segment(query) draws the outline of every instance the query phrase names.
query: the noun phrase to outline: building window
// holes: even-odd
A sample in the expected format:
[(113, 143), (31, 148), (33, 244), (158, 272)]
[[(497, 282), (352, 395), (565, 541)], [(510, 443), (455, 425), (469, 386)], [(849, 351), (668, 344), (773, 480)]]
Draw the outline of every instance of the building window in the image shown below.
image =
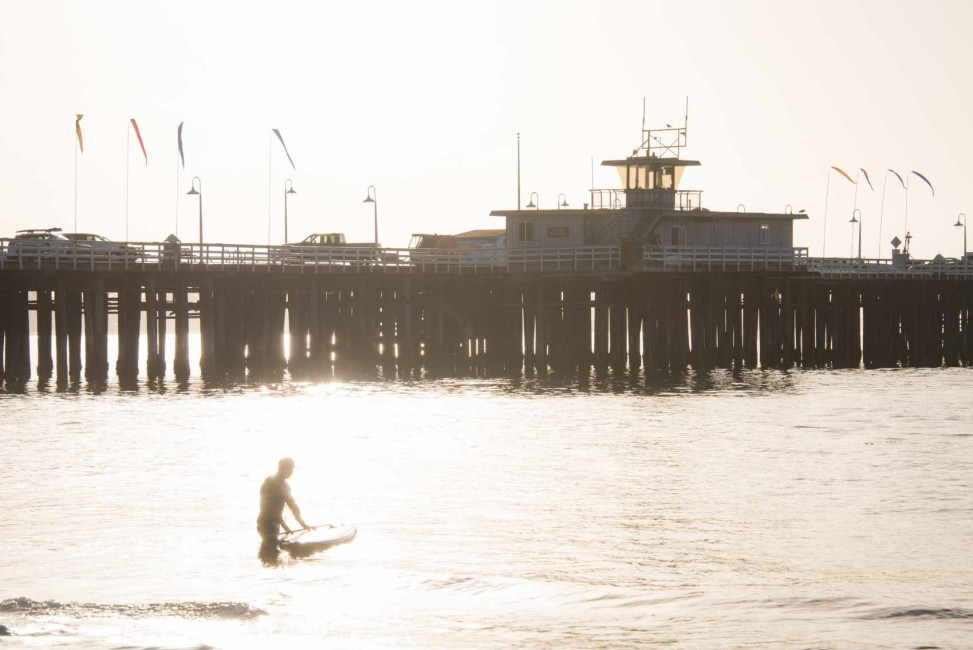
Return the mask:
[(534, 241), (534, 222), (522, 221), (518, 223), (518, 242), (530, 242)]
[(766, 224), (761, 224), (759, 231), (759, 244), (770, 244), (770, 226)]

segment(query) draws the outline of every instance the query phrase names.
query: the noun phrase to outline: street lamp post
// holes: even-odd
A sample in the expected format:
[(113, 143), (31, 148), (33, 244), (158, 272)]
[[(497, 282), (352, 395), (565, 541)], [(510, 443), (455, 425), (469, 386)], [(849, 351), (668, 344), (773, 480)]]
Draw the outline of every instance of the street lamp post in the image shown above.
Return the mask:
[(564, 193), (559, 193), (558, 198), (558, 210), (565, 207), (570, 207), (566, 200), (566, 197)]
[(967, 219), (965, 213), (960, 213), (957, 218), (957, 222), (953, 226), (958, 227), (963, 226), (963, 259), (966, 260), (968, 254), (967, 251), (967, 230), (966, 225)]
[(379, 243), (378, 232), (377, 209), (377, 191), (373, 185), (369, 185), (367, 189), (366, 199), (362, 202), (369, 203), (369, 202), (373, 203), (374, 213), (374, 242), (376, 249)]
[[(539, 200), (537, 192), (531, 192), (530, 197), (529, 203), (524, 207), (537, 209), (539, 206)], [(537, 203), (535, 203), (535, 199), (537, 199)]]
[[(852, 218), (849, 223), (853, 224), (858, 223), (858, 259), (861, 259), (862, 254), (861, 241), (861, 233), (862, 235), (861, 226), (862, 222), (861, 215), (861, 209), (854, 209)], [(852, 244), (854, 241), (854, 224), (852, 227)]]
[(293, 188), (292, 180), (288, 178), (285, 180), (284, 187), (284, 243), (286, 244), (288, 240), (288, 195), (297, 193)]
[(199, 242), (201, 246), (203, 243), (203, 214), (202, 203), (201, 180), (198, 176), (193, 176), (191, 189), (186, 193), (189, 195), (197, 195), (199, 199)]

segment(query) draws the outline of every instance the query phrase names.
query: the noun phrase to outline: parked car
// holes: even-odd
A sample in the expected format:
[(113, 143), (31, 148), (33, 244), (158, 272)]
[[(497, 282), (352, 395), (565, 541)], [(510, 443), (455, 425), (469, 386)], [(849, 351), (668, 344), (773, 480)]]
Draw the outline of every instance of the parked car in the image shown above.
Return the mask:
[(62, 256), (74, 255), (79, 252), (89, 252), (91, 247), (86, 244), (73, 241), (62, 235), (60, 227), (46, 229), (29, 229), (17, 231), (15, 237), (6, 241), (2, 251), (2, 258), (6, 263), (17, 262), (22, 264), (38, 260), (47, 260)]
[(377, 247), (373, 242), (355, 243), (347, 243), (344, 233), (316, 233), (308, 236), (300, 242), (285, 245), (287, 246), (338, 246), (349, 247), (372, 248)]
[(381, 249), (372, 242), (347, 243), (344, 233), (314, 233), (299, 242), (286, 244), (271, 249), (271, 262), (290, 264), (316, 263), (327, 264), (346, 264), (353, 265), (359, 263), (376, 264), (393, 264), (399, 261), (397, 254), (387, 252), (373, 253), (359, 249)]
[(113, 258), (122, 258), (127, 257), (132, 260), (141, 260), (144, 256), (142, 250), (134, 246), (119, 242), (115, 242), (101, 235), (90, 233), (64, 233), (64, 237), (72, 241), (82, 243), (90, 247), (96, 256), (104, 255)]
[(410, 243), (409, 257), (412, 263), (425, 265), (454, 263), (464, 267), (472, 266), (481, 267), (506, 267), (506, 229), (479, 229), (453, 235), (425, 234), (413, 234)]

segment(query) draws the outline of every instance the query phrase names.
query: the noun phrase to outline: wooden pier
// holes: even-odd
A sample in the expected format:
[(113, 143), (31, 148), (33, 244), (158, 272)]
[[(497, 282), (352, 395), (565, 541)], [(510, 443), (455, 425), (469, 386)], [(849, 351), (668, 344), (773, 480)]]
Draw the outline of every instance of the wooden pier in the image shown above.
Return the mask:
[[(196, 365), (190, 357), (190, 320), (199, 321), (199, 371), (206, 381), (279, 381), (286, 374), (304, 380), (382, 374), (404, 378), (475, 373), (518, 376), (608, 370), (633, 374), (721, 368), (869, 368), (958, 366), (972, 362), (973, 267), (967, 263), (942, 269), (919, 264), (909, 273), (855, 262), (818, 264), (804, 255), (709, 253), (702, 262), (698, 251), (672, 265), (671, 254), (646, 251), (643, 264), (618, 258), (618, 250), (540, 252), (530, 258), (464, 263), (456, 251), (424, 251), (418, 258), (394, 249), (335, 252), (344, 261), (293, 259), (293, 251), (267, 250), (249, 258), (225, 247), (221, 257), (185, 250), (178, 261), (145, 252), (132, 259), (47, 258), (4, 260), (0, 267), (0, 375), (8, 390), (20, 390), (32, 378), (62, 386), (74, 384), (104, 385), (113, 371), (122, 388), (169, 377), (184, 383)], [(110, 331), (117, 331), (117, 358), (108, 359)], [(37, 359), (31, 359), (30, 335), (37, 335)]]

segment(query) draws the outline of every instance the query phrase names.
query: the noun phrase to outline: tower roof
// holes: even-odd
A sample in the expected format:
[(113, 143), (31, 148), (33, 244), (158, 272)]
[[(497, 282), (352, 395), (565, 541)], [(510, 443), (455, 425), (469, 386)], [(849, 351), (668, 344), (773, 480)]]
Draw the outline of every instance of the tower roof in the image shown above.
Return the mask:
[(701, 163), (695, 160), (688, 160), (676, 158), (661, 158), (653, 156), (640, 156), (638, 157), (631, 157), (620, 160), (606, 160), (601, 162), (601, 166), (612, 166), (617, 167), (626, 166), (651, 165), (680, 167), (693, 166), (699, 166)]

